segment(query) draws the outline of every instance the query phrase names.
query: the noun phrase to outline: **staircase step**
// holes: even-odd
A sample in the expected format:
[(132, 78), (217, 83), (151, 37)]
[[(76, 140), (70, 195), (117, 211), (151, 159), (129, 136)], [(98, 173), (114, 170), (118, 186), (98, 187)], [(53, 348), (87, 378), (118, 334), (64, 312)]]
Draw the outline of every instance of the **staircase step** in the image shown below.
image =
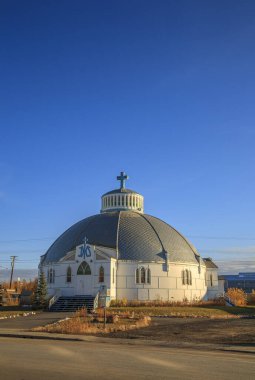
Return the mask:
[(77, 296), (63, 296), (59, 297), (57, 301), (51, 306), (50, 311), (58, 312), (59, 311), (75, 311), (84, 307), (89, 311), (93, 309), (94, 305), (94, 297), (90, 295), (79, 295)]

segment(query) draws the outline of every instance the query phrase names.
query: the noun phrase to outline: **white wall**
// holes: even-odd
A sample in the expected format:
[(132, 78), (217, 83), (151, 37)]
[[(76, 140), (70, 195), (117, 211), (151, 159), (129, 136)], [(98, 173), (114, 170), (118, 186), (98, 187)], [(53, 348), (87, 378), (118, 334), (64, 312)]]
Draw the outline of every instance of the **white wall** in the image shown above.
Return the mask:
[[(137, 299), (144, 300), (157, 300), (182, 301), (187, 298), (190, 301), (194, 300), (215, 298), (219, 293), (217, 269), (208, 269), (203, 265), (199, 268), (199, 264), (173, 263), (169, 262), (169, 268), (168, 272), (165, 263), (118, 261), (114, 258), (114, 252), (105, 250), (105, 257), (103, 252), (100, 260), (95, 251), (95, 247), (91, 246), (91, 257), (85, 257), (86, 261), (90, 266), (92, 273), (90, 294), (95, 296), (99, 290), (101, 285), (105, 285), (111, 299), (120, 299), (125, 298), (129, 300), (133, 300)], [(72, 296), (77, 294), (78, 282), (81, 278), (77, 273), (78, 268), (84, 257), (79, 257), (79, 247), (77, 247), (75, 258), (69, 260), (42, 266), (47, 279), (47, 270), (51, 268), (55, 269), (55, 284), (48, 284), (48, 291), (49, 295), (53, 295), (60, 290), (63, 295)], [(151, 284), (136, 284), (136, 269), (142, 266), (151, 270)], [(192, 274), (192, 285), (183, 285), (182, 276), (182, 271), (188, 269)], [(72, 283), (66, 283), (66, 276), (68, 265), (72, 270)], [(99, 269), (101, 265), (104, 267), (104, 283), (99, 283)], [(211, 286), (210, 279), (211, 273), (213, 277), (213, 286)]]
[[(189, 300), (200, 299), (204, 297), (207, 289), (205, 283), (205, 266), (201, 266), (201, 273), (199, 273), (198, 265), (179, 263), (169, 263), (169, 269), (168, 273), (164, 263), (151, 263), (145, 262), (141, 263), (133, 262), (118, 261), (117, 282), (117, 290), (116, 297), (117, 299), (126, 298), (129, 300), (137, 299), (146, 300), (154, 300), (156, 299), (163, 300), (183, 301), (184, 297)], [(137, 268), (142, 267), (151, 269), (151, 284), (136, 284), (135, 272)], [(192, 274), (192, 285), (182, 285), (182, 270), (189, 269)]]

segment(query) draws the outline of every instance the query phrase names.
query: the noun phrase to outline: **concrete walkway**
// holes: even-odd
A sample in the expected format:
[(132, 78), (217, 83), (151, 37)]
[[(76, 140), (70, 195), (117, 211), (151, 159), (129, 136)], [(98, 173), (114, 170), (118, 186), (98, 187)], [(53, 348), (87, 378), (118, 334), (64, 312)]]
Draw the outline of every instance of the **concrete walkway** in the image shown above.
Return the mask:
[(34, 315), (23, 316), (19, 316), (15, 318), (0, 319), (0, 332), (7, 330), (26, 331), (31, 329), (35, 327), (44, 326), (48, 324), (56, 322), (61, 319), (63, 319), (69, 316), (69, 317), (74, 313), (62, 312), (55, 313), (53, 312), (39, 312)]

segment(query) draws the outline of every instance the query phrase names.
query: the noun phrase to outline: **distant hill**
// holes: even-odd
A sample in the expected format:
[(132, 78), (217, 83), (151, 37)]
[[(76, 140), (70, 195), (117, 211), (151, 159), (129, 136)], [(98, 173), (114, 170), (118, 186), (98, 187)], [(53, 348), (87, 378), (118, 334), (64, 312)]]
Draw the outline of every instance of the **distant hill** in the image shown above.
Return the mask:
[[(21, 281), (23, 279), (30, 280), (30, 279), (33, 280), (38, 274), (38, 270), (36, 269), (16, 269), (15, 271), (14, 269), (13, 281), (18, 280), (19, 277)], [(9, 270), (0, 270), (0, 282), (7, 281), (9, 281), (11, 271)]]

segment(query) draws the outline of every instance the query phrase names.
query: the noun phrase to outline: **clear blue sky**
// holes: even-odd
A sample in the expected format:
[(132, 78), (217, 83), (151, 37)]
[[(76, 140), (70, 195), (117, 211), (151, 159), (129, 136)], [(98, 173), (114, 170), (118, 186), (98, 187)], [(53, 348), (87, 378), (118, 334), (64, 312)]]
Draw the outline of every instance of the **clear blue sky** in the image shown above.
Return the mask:
[[(0, 6), (0, 265), (9, 266), (9, 256), (14, 253), (20, 257), (16, 268), (36, 268), (39, 257), (54, 239), (76, 221), (99, 212), (101, 194), (118, 186), (115, 178), (121, 169), (130, 175), (128, 186), (145, 195), (145, 212), (161, 218), (178, 229), (195, 244), (203, 256), (213, 256), (222, 266), (221, 271), (255, 270), (255, 206), (254, 147), (255, 129), (254, 100), (255, 86), (255, 1), (247, 1), (169, 1), (131, 1), (77, 1), (36, 1), (2, 0)], [(13, 241), (34, 238), (43, 240)]]

